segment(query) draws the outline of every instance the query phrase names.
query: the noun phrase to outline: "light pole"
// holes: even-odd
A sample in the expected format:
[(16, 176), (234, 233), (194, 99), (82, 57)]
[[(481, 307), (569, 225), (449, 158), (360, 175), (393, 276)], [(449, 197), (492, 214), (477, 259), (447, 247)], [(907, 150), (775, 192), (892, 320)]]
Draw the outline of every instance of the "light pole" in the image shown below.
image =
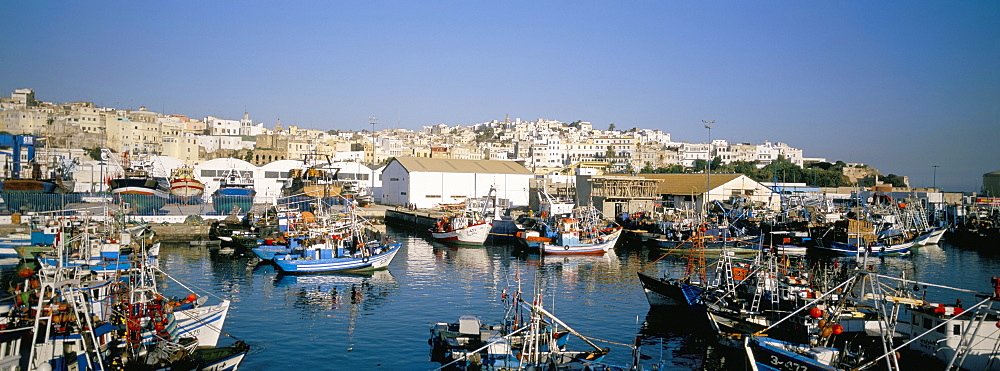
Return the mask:
[(377, 120), (376, 116), (368, 116), (369, 120), (372, 127), (372, 167), (374, 168), (376, 161), (376, 154), (375, 149), (376, 144), (375, 127), (376, 123), (377, 125)]
[(933, 171), (933, 187), (936, 191), (936, 171), (938, 167), (941, 167), (938, 165), (932, 165)]
[(710, 193), (711, 187), (711, 181), (710, 183), (711, 175), (712, 153), (712, 147), (711, 132), (712, 126), (710, 125), (716, 122), (715, 120), (702, 120), (706, 129), (708, 129), (708, 149), (706, 169), (707, 176), (706, 185), (705, 200), (703, 208), (703, 212), (705, 213), (706, 221), (708, 217), (708, 206), (709, 202), (708, 198)]
[(105, 189), (104, 182), (105, 181), (104, 174), (104, 168), (106, 164), (106, 163), (102, 161), (103, 162), (99, 162), (100, 168), (100, 175), (101, 173), (100, 179), (102, 186), (100, 187), (100, 191), (102, 191)]

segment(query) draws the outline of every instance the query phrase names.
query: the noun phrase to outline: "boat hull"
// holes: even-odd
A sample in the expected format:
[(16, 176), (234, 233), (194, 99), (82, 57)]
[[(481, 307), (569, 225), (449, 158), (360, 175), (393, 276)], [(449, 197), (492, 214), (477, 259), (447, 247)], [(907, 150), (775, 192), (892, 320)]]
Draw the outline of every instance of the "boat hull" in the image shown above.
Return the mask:
[(837, 242), (832, 242), (824, 246), (816, 246), (817, 250), (841, 255), (852, 256), (866, 255), (874, 256), (906, 255), (910, 253), (910, 248), (914, 245), (914, 241), (909, 241), (901, 243), (888, 245), (877, 245), (870, 248), (862, 247), (852, 244)]
[[(778, 340), (761, 338), (752, 335), (748, 340), (746, 345), (746, 349), (749, 359), (753, 361), (760, 370), (832, 371), (840, 370), (839, 368), (819, 362), (803, 355), (784, 349), (786, 343)], [(827, 352), (837, 352), (831, 348), (818, 348)]]
[(283, 273), (290, 274), (304, 274), (370, 270), (385, 269), (399, 250), (401, 246), (401, 243), (390, 244), (387, 251), (368, 257), (350, 257), (318, 259), (274, 259), (273, 261)]
[(213, 207), (216, 212), (220, 214), (229, 214), (238, 210), (238, 213), (245, 213), (252, 208), (254, 196), (250, 195), (217, 195), (219, 194), (213, 196)]
[(70, 200), (69, 195), (53, 181), (29, 179), (8, 179), (0, 183), (0, 194), (8, 211), (13, 213), (36, 212), (50, 211), (62, 209)]
[(433, 229), (428, 229), (434, 239), (440, 242), (456, 244), (481, 245), (486, 241), (492, 228), (491, 223), (479, 223), (463, 228), (449, 231), (439, 232)]
[(604, 254), (615, 245), (622, 232), (622, 229), (618, 229), (613, 232), (598, 239), (599, 242), (561, 245), (552, 243), (542, 243), (540, 247), (540, 251), (545, 254), (560, 255), (575, 255), (598, 254)]
[(699, 287), (674, 280), (658, 279), (640, 272), (639, 271), (638, 276), (642, 285), (650, 306), (657, 307), (693, 307), (701, 305), (700, 296), (704, 290)]
[(150, 188), (145, 186), (135, 185), (129, 185), (113, 188), (112, 191), (114, 201), (118, 203), (126, 203), (138, 213), (144, 213), (155, 212), (161, 209), (166, 205), (168, 198), (168, 193), (156, 187), (156, 181), (150, 180), (154, 187)]

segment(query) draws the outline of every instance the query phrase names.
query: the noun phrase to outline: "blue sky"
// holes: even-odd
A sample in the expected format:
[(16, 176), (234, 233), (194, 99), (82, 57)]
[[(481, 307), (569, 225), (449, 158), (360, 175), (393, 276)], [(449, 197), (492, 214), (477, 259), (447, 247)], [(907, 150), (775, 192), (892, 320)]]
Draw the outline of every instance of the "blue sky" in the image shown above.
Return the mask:
[(40, 100), (59, 102), (86, 100), (106, 107), (139, 108), (200, 118), (209, 115), (238, 119), (246, 109), (255, 121), (324, 129), (369, 130), (368, 116), (377, 115), (380, 128), (395, 127), (413, 129), (432, 124), (467, 125), (502, 118), (585, 120), (599, 128), (661, 128), (677, 141), (704, 142), (709, 137), (700, 120), (717, 120), (711, 137), (738, 142), (780, 141), (804, 150), (804, 156), (867, 163), (886, 173), (910, 176), (912, 186), (931, 186), (937, 164), (936, 185), (950, 191), (978, 191), (983, 173), (1000, 170), (1000, 1), (843, 1), (839, 2), (645, 1), (508, 1), (504, 2), (388, 1), (355, 2), (173, 1), (160, 2), (104, 1), (96, 2), (3, 2), (0, 6), (0, 30), (4, 46), (0, 56), (0, 93), (8, 94), (15, 88), (32, 87)]

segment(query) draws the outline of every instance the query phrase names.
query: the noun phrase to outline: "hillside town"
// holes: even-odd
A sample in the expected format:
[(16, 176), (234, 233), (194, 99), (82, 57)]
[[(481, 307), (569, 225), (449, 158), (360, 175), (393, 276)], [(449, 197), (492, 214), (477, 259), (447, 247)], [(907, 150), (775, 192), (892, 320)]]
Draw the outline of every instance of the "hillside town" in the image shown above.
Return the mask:
[[(84, 269), (86, 276), (152, 270), (162, 242), (180, 241), (180, 249), (206, 245), (222, 262), (268, 264), (285, 276), (388, 271), (398, 252), (411, 263), (420, 235), (435, 242), (427, 256), (513, 247), (514, 254), (569, 258), (576, 255), (617, 257), (613, 249), (649, 251), (651, 255), (685, 254), (685, 279), (635, 271), (650, 308), (713, 301), (711, 294), (731, 290), (759, 271), (789, 277), (788, 298), (744, 292), (739, 300), (750, 305), (752, 316), (725, 317), (738, 307), (712, 304), (692, 313), (707, 316), (722, 343), (746, 335), (745, 352), (767, 352), (770, 338), (739, 332), (763, 320), (778, 326), (791, 308), (809, 309), (808, 329), (782, 327), (776, 336), (797, 341), (804, 332), (813, 348), (831, 334), (863, 333), (868, 325), (852, 325), (855, 315), (826, 317), (844, 324), (826, 326), (816, 292), (833, 292), (853, 279), (841, 268), (837, 287), (803, 286), (810, 272), (788, 273), (793, 257), (832, 256), (861, 259), (858, 268), (875, 260), (933, 253), (939, 240), (974, 248), (995, 246), (1000, 199), (908, 186), (906, 176), (883, 175), (870, 166), (802, 156), (804, 151), (779, 142), (737, 143), (711, 138), (712, 121), (705, 121), (708, 143), (675, 142), (663, 130), (599, 128), (582, 121), (504, 119), (464, 126), (432, 125), (419, 130), (379, 129), (376, 117), (369, 117), (370, 131), (319, 130), (254, 122), (246, 112), (239, 121), (211, 116), (196, 120), (182, 115), (99, 107), (86, 101), (61, 104), (38, 101), (32, 89), (19, 89), (0, 101), (0, 145), (4, 171), (0, 189), (0, 223), (22, 233), (26, 220), (31, 232), (8, 238), (10, 253), (37, 266), (16, 271), (28, 284), (11, 289), (20, 298), (36, 276), (42, 287), (53, 287), (40, 272)], [(102, 323), (134, 323), (115, 332), (126, 342), (100, 354), (45, 338), (32, 348), (81, 349), (76, 360), (91, 355), (124, 365), (147, 353), (145, 364), (199, 363), (194, 369), (235, 369), (252, 351), (241, 337), (222, 347), (217, 340), (232, 302), (205, 305), (208, 299), (192, 292), (185, 301), (154, 292), (135, 302), (111, 295), (123, 306), (147, 305), (145, 312), (110, 313), (78, 308)], [(476, 316), (461, 316), (457, 324), (438, 322), (431, 326), (431, 360), (447, 365), (468, 357), (507, 357), (484, 350), (491, 347), (448, 340), (457, 337), (485, 339)], [(930, 326), (943, 307), (906, 296), (912, 313), (928, 312), (920, 323), (914, 313), (907, 337), (947, 340)], [(994, 347), (978, 347), (957, 339), (946, 346), (969, 355), (964, 362), (976, 368), (995, 360)], [(32, 369), (43, 369), (70, 356), (55, 353), (9, 358)], [(214, 322), (176, 320), (172, 323), (159, 308), (176, 306), (184, 317), (191, 311), (209, 313)], [(596, 347), (559, 361), (566, 365), (602, 359), (611, 349)], [(146, 350), (182, 341), (197, 345), (199, 352), (156, 353)], [(21, 331), (40, 331), (48, 325), (45, 317), (14, 317)], [(710, 280), (706, 252), (720, 252), (719, 278)], [(140, 342), (144, 317), (162, 340)], [(156, 283), (133, 280), (119, 289), (145, 292)], [(1000, 188), (1000, 172), (984, 174), (984, 189)], [(977, 330), (969, 337), (999, 344), (995, 334)], [(75, 288), (53, 297), (52, 302), (75, 302)], [(911, 351), (949, 361), (935, 350), (912, 347)], [(985, 300), (1000, 301), (1000, 281), (993, 277), (994, 294)], [(736, 254), (757, 256), (753, 263), (737, 263)], [(56, 331), (69, 331), (60, 311)], [(977, 319), (963, 319), (959, 327), (970, 328)], [(557, 353), (523, 348), (550, 358)], [(551, 332), (541, 329), (527, 336), (539, 337)], [(189, 330), (172, 335), (170, 325)], [(959, 298), (951, 312), (963, 309)], [(827, 301), (823, 308), (844, 304)]]
[[(581, 166), (600, 168), (602, 172), (621, 174), (637, 173), (644, 169), (664, 169), (672, 167), (691, 169), (704, 168), (705, 162), (715, 160), (717, 164), (754, 163), (759, 169), (780, 159), (798, 166), (823, 162), (827, 159), (805, 157), (802, 150), (781, 142), (731, 143), (722, 138), (706, 143), (677, 142), (661, 130), (634, 128), (622, 130), (611, 125), (605, 131), (585, 121), (564, 122), (539, 118), (533, 121), (506, 118), (466, 126), (430, 125), (416, 131), (405, 129), (379, 129), (377, 119), (369, 118), (374, 131), (321, 130), (281, 124), (280, 120), (271, 128), (252, 120), (247, 112), (238, 120), (210, 116), (199, 119), (178, 114), (156, 113), (144, 107), (134, 110), (97, 106), (90, 102), (55, 103), (39, 101), (33, 89), (17, 89), (8, 97), (0, 98), (0, 132), (44, 138), (46, 151), (77, 162), (88, 179), (87, 169), (95, 168), (98, 159), (87, 152), (104, 147), (115, 153), (149, 154), (174, 158), (185, 164), (193, 165), (217, 158), (237, 158), (258, 166), (281, 160), (298, 160), (310, 153), (327, 155), (335, 161), (360, 163), (377, 168), (396, 157), (516, 161), (540, 176)], [(847, 164), (841, 171), (852, 183), (878, 171), (862, 164)], [(89, 190), (86, 179), (77, 179), (84, 190)], [(0, 159), (9, 163), (10, 155)]]

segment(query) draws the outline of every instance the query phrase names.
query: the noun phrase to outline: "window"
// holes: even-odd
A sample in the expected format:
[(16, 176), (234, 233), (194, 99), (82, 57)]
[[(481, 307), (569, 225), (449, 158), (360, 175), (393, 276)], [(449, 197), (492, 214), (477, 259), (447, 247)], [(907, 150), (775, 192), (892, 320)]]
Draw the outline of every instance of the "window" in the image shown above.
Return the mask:
[(217, 170), (201, 170), (201, 176), (204, 177), (213, 177), (217, 176), (216, 171)]
[(429, 198), (441, 198), (441, 196), (439, 195), (427, 195), (424, 197)]
[(407, 193), (405, 192), (400, 192), (401, 195), (407, 195)]
[(399, 178), (390, 178), (390, 181), (399, 181)]

